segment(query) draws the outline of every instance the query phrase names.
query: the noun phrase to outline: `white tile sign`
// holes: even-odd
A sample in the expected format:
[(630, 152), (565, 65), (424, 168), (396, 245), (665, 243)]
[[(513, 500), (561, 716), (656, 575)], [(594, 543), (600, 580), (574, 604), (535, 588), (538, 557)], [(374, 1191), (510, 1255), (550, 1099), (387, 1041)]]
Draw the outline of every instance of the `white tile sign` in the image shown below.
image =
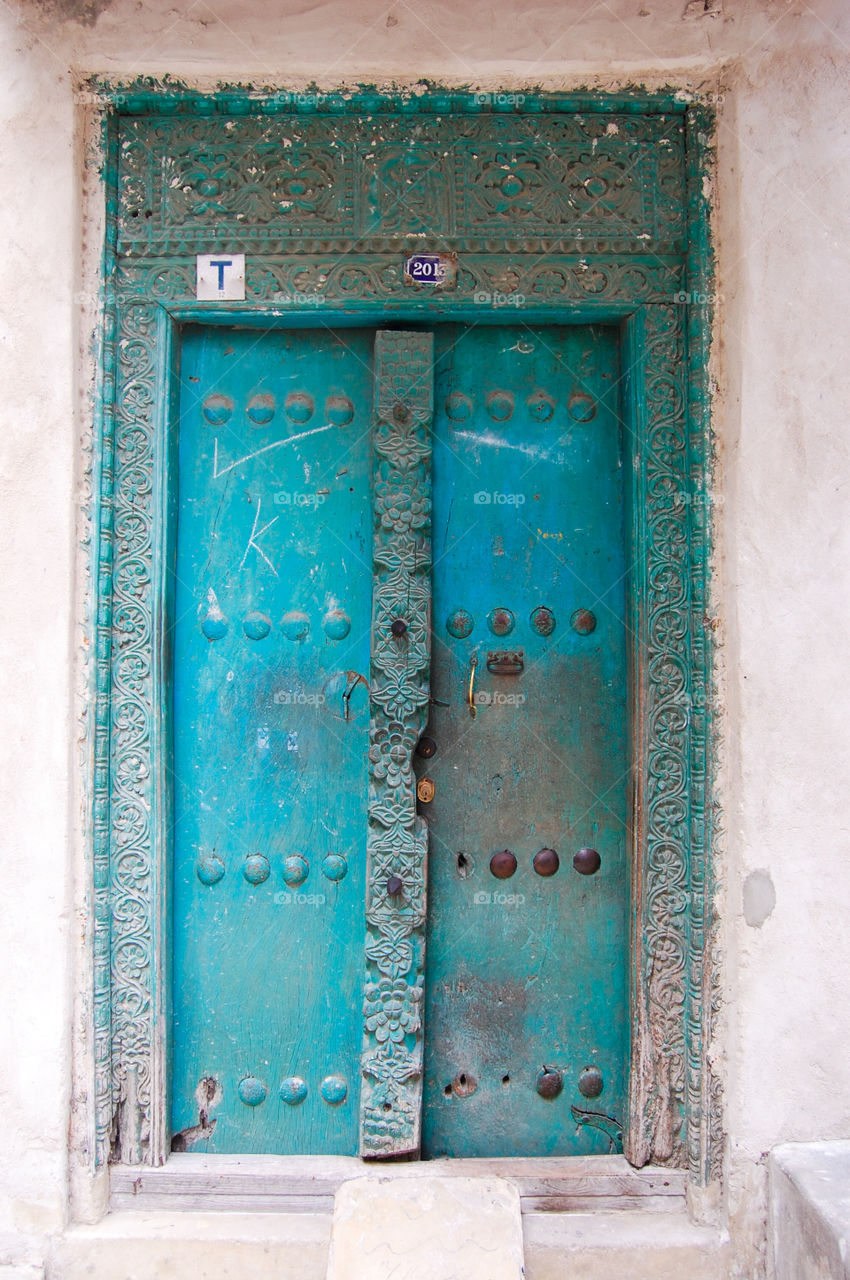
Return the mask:
[(228, 300), (245, 300), (245, 254), (216, 253), (196, 255), (196, 298), (203, 301)]

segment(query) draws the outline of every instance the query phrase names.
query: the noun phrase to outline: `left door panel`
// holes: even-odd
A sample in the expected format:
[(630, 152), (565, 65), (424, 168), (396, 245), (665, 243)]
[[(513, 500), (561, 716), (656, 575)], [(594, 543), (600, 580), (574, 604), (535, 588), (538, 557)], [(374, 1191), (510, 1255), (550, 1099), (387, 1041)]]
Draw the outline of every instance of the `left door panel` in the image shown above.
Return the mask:
[(373, 333), (362, 330), (242, 330), (200, 326), (184, 330), (181, 355), (172, 683), (174, 840), (171, 1120), (175, 1149), (228, 1153), (356, 1153), (358, 1142), (359, 1058), (361, 1044), (369, 720), (368, 697), (371, 589), (370, 425)]

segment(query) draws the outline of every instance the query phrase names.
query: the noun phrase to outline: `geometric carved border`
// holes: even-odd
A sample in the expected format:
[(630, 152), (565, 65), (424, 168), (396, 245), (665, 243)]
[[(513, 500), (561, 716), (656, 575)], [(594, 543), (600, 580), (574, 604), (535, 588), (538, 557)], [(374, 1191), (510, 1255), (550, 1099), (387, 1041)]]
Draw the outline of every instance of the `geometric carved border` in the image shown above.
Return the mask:
[[(343, 308), (386, 321), (396, 316), (476, 318), (482, 306), (510, 305), (509, 315), (622, 322), (627, 337), (638, 471), (634, 500), (636, 563), (631, 594), (636, 629), (637, 791), (633, 901), (633, 1052), (627, 1154), (638, 1165), (650, 1160), (688, 1167), (696, 1184), (718, 1178), (723, 1149), (719, 1086), (707, 1060), (718, 996), (712, 869), (714, 838), (711, 637), (707, 628), (711, 449), (706, 368), (709, 310), (681, 302), (709, 292), (708, 214), (702, 194), (707, 123), (702, 109), (664, 100), (568, 99), (528, 94), (509, 120), (482, 113), (473, 95), (445, 94), (415, 103), (370, 94), (327, 103), (303, 126), (298, 99), (283, 95), (159, 93), (124, 91), (106, 123), (107, 245), (94, 555), (96, 680), (93, 814), (95, 1162), (162, 1163), (167, 1153), (159, 1016), (159, 882), (165, 851), (157, 834), (156, 627), (155, 548), (163, 515), (155, 491), (158, 407), (169, 391), (161, 337), (169, 323), (210, 314), (194, 300), (194, 251), (247, 249), (246, 303), (215, 310), (262, 317), (315, 314), (322, 323)], [(406, 227), (418, 232), (421, 207), (405, 219), (392, 203), (401, 162), (415, 170), (435, 228), (427, 247), (462, 250), (455, 292), (422, 296), (404, 284), (400, 267)], [(278, 131), (300, 132), (300, 168), (268, 151), (265, 171), (255, 158), (271, 113)], [(476, 171), (426, 162), (434, 138), (449, 129), (480, 162)], [(178, 161), (188, 189), (177, 197), (149, 185)], [(364, 164), (379, 132), (390, 149), (376, 169)], [(240, 145), (227, 150), (227, 124), (239, 110)], [(509, 141), (497, 163), (479, 139)], [(370, 137), (361, 122), (374, 113)]]

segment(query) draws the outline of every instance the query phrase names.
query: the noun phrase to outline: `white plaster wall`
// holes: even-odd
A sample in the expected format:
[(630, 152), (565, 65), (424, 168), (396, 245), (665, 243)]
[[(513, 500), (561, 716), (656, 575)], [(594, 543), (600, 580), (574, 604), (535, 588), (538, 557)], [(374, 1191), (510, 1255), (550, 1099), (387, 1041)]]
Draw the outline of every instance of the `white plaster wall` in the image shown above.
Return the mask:
[[(71, 884), (81, 844), (79, 769), (73, 703), (79, 615), (76, 495), (84, 467), (81, 443), (88, 425), (88, 333), (78, 303), (91, 287), (92, 246), (81, 254), (83, 106), (73, 91), (82, 75), (164, 74), (212, 85), (222, 78), (287, 86), (433, 79), (482, 87), (672, 84), (721, 92), (717, 202), (720, 323), (718, 350), (719, 540), (717, 607), (725, 636), (726, 720), (724, 930), (727, 1012), (720, 1052), (726, 1074), (730, 1209), (742, 1276), (758, 1275), (763, 1191), (762, 1155), (779, 1140), (850, 1135), (850, 1004), (844, 991), (850, 966), (847, 792), (850, 697), (846, 684), (850, 521), (846, 515), (849, 441), (845, 354), (850, 282), (845, 213), (849, 198), (850, 14), (843, 0), (721, 0), (690, 0), (392, 0), (170, 0), (43, 0), (0, 8), (0, 191), (2, 405), (0, 539), (5, 586), (0, 621), (2, 853), (4, 875), (0, 1079), (0, 1263), (40, 1255), (44, 1235), (60, 1230), (66, 1203), (66, 1147), (71, 1125), (74, 1169), (85, 1130), (85, 1072), (70, 1099), (71, 1025), (85, 1028), (85, 1008), (73, 1000), (84, 979), (85, 904)], [(748, 914), (755, 921), (775, 889), (776, 905), (759, 926), (744, 921), (744, 885), (751, 872), (768, 873), (749, 881)]]
[(72, 321), (77, 229), (72, 109), (65, 67), (41, 42), (27, 39), (6, 12), (0, 26), (0, 114), (0, 189), (3, 193), (0, 229), (0, 559), (3, 581), (0, 629), (0, 841), (2, 873), (0, 1040), (0, 1253), (38, 1257), (40, 1235), (62, 1226), (70, 1087), (69, 794), (73, 628), (71, 603), (74, 559), (75, 352)]
[[(797, 1140), (850, 1135), (850, 1017), (846, 989), (850, 963), (850, 885), (848, 631), (850, 616), (850, 449), (847, 345), (850, 262), (847, 229), (850, 87), (847, 23), (840, 39), (808, 59), (791, 50), (749, 60), (733, 79), (734, 108), (728, 122), (737, 155), (724, 167), (723, 194), (730, 203), (722, 217), (721, 290), (726, 295), (723, 336), (728, 403), (723, 451), (725, 582), (731, 783), (728, 795), (728, 1124), (734, 1167), (733, 1214), (751, 1215), (765, 1184), (754, 1166), (781, 1137)], [(742, 919), (742, 891), (749, 873), (767, 871), (777, 895), (775, 908), (760, 927)]]

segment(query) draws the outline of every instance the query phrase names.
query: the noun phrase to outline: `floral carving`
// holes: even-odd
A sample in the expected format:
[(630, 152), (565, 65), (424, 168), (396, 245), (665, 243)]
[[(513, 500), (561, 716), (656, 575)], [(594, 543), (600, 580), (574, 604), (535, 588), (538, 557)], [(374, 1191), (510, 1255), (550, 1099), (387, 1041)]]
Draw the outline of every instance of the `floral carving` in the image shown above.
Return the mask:
[(391, 472), (387, 477), (376, 484), (375, 493), (375, 505), (384, 528), (399, 533), (405, 533), (424, 528), (430, 520), (430, 497), (425, 493), (413, 496), (401, 473)]
[[(376, 337), (376, 410), (373, 443), (375, 461), (373, 627), (367, 913), (368, 924), (361, 1110), (361, 1151), (364, 1156), (396, 1155), (418, 1150), (422, 1047), (420, 1004), (422, 996), (427, 838), (424, 824), (416, 815), (411, 754), (425, 723), (429, 693), (430, 643), (430, 444), (432, 336), (383, 330)], [(385, 459), (404, 455), (404, 469), (389, 468)], [(402, 634), (392, 632), (393, 621), (404, 622)], [(396, 892), (388, 892), (389, 881), (396, 880)]]
[(392, 790), (410, 785), (412, 775), (410, 756), (410, 746), (402, 724), (391, 724), (387, 727), (378, 729), (373, 735), (369, 755), (371, 765), (370, 772), (372, 779), (385, 782)]
[(405, 977), (391, 978), (387, 977), (366, 986), (364, 1008), (364, 1025), (367, 1031), (373, 1033), (376, 1041), (380, 1045), (388, 1041), (401, 1043), (405, 1036), (417, 1034), (421, 1026), (419, 1007), (422, 997), (422, 986), (411, 986)]

